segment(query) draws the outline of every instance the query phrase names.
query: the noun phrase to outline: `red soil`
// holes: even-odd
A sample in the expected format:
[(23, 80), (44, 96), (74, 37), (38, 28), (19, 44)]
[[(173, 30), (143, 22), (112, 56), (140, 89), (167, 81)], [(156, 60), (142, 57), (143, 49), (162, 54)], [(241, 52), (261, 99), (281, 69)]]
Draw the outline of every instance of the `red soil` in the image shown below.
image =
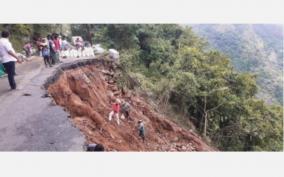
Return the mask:
[[(122, 95), (115, 83), (115, 80), (110, 79), (109, 72), (101, 65), (88, 65), (86, 66), (64, 71), (59, 77), (57, 81), (48, 87), (48, 91), (51, 95), (57, 104), (65, 108), (71, 115), (71, 119), (75, 126), (79, 128), (84, 134), (88, 143), (98, 143), (103, 144), (107, 151), (214, 151), (215, 149), (209, 146), (196, 134), (188, 130), (182, 128), (172, 121), (156, 111), (150, 106), (144, 98), (128, 90), (126, 95)], [(108, 120), (108, 115), (111, 110), (111, 101), (113, 94), (122, 99), (129, 99), (132, 101), (130, 114), (133, 121), (121, 120), (121, 124), (117, 125), (114, 118), (110, 123)], [(138, 119), (145, 121), (146, 139), (144, 143), (138, 135), (137, 124)]]

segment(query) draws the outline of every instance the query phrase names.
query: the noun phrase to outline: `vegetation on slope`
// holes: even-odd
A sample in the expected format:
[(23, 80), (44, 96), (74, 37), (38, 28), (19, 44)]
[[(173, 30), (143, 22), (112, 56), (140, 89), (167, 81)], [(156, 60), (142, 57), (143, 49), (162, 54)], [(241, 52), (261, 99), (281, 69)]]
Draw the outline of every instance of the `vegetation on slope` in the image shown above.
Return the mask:
[(257, 75), (257, 84), (259, 87), (257, 96), (269, 103), (279, 103), (283, 105), (283, 58), (283, 31), (282, 26), (278, 25), (193, 25), (193, 29), (200, 35), (207, 39), (212, 47), (221, 51), (230, 56), (233, 65), (238, 71), (245, 72), (251, 72)]
[(160, 105), (166, 104), (172, 108), (176, 115), (184, 115), (194, 123), (200, 133), (211, 139), (213, 144), (224, 150), (260, 150), (277, 151), (282, 150), (283, 146), (283, 122), (282, 124), (283, 111), (280, 106), (272, 105), (267, 105), (263, 101), (256, 98), (257, 89), (256, 76), (249, 73), (240, 73), (234, 70), (228, 57), (215, 50), (208, 50), (209, 47), (204, 40), (195, 35), (190, 28), (170, 24), (168, 25), (101, 25), (93, 26), (89, 32), (94, 33), (94, 41), (108, 47), (113, 47), (120, 50), (121, 54), (121, 65), (134, 77), (142, 83), (142, 87), (154, 95), (156, 99), (160, 101)]

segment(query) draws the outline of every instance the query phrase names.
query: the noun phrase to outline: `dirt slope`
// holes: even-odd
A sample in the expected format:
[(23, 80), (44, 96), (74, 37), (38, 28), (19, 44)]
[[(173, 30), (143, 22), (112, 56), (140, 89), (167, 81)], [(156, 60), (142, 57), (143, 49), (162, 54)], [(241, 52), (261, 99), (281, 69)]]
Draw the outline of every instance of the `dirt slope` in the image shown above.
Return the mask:
[[(95, 62), (91, 64), (80, 64), (60, 72), (55, 80), (48, 87), (48, 91), (58, 105), (62, 106), (70, 113), (71, 119), (75, 125), (85, 134), (87, 142), (92, 143), (100, 143), (104, 145), (108, 151), (212, 151), (215, 149), (210, 147), (203, 142), (198, 135), (184, 129), (157, 112), (148, 104), (144, 98), (129, 91), (122, 95), (116, 85), (116, 83), (109, 71), (109, 65), (105, 65), (105, 62)], [(132, 101), (131, 117), (134, 121), (122, 120), (119, 126), (114, 119), (110, 123), (107, 118), (108, 114), (111, 110), (111, 100), (114, 95), (119, 98)], [(146, 141), (144, 144), (139, 137), (136, 127), (137, 120), (144, 119), (146, 131)]]

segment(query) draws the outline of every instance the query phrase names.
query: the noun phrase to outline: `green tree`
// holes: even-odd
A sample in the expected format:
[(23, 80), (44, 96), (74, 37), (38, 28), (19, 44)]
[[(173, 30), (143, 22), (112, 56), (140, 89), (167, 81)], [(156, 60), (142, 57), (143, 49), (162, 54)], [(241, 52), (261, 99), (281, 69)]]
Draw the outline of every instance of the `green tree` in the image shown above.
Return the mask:
[[(283, 124), (282, 119), (284, 110), (280, 107), (267, 105), (262, 101), (256, 98), (257, 89), (256, 76), (250, 73), (240, 73), (234, 69), (228, 57), (218, 51), (210, 49), (206, 41), (192, 32), (191, 28), (171, 24), (163, 25), (151, 25), (115, 25), (95, 26), (96, 30), (93, 36), (97, 36), (97, 40), (103, 41), (106, 46), (118, 48), (121, 54), (121, 65), (133, 78), (139, 80), (143, 88), (154, 93), (160, 104), (166, 104), (174, 108), (175, 112), (187, 116), (203, 136), (211, 139), (213, 144), (223, 150), (244, 151), (268, 150), (278, 151), (283, 149)], [(124, 79), (123, 83), (128, 83)]]

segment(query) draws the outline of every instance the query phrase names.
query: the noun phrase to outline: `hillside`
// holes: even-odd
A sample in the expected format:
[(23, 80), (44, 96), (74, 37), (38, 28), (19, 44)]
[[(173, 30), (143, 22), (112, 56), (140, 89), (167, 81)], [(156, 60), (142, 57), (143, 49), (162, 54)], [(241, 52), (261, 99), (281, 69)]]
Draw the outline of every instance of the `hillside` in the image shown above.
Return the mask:
[[(90, 24), (92, 25), (72, 25), (71, 27), (76, 35), (81, 31), (88, 29), (83, 35), (93, 34), (93, 43), (101, 43), (104, 48), (114, 48), (120, 51), (120, 66), (127, 74), (140, 83), (140, 88), (153, 98), (159, 105), (159, 110), (166, 107), (165, 111), (170, 114), (169, 118), (173, 119), (180, 125), (186, 129), (193, 129), (220, 150), (231, 151), (278, 151), (283, 149), (283, 110), (280, 106), (267, 104), (262, 100), (255, 97), (258, 92), (255, 76), (249, 72), (243, 73), (236, 70), (231, 63), (230, 57), (217, 50), (211, 49), (204, 39), (203, 39), (188, 27), (174, 24), (163, 24), (159, 25), (151, 24), (136, 24), (130, 25), (120, 24), (98, 25)], [(118, 80), (117, 84), (122, 89), (133, 89), (123, 74)]]
[[(71, 119), (75, 126), (79, 128), (84, 134), (88, 143), (100, 143), (104, 145), (108, 151), (211, 151), (215, 149), (205, 144), (198, 135), (193, 132), (184, 129), (179, 126), (157, 110), (155, 105), (147, 101), (147, 97), (143, 97), (133, 91), (128, 91), (124, 94), (117, 88), (115, 76), (119, 73), (113, 73), (109, 71), (110, 63), (103, 60), (95, 60), (93, 61), (84, 61), (73, 65), (68, 69), (64, 70), (48, 88), (49, 92), (57, 104), (63, 106), (66, 111), (70, 113)], [(108, 114), (111, 110), (111, 94), (118, 98), (127, 100), (132, 102), (131, 115), (132, 121), (122, 120), (121, 124), (117, 126), (116, 121), (109, 122), (107, 118)], [(144, 120), (146, 129), (146, 139), (145, 143), (140, 139), (136, 128), (138, 120)]]
[[(283, 151), (283, 107), (276, 101), (281, 102), (282, 94), (282, 62), (279, 58), (282, 53), (278, 39), (283, 37), (279, 29), (273, 26), (253, 25), (215, 25), (212, 31), (212, 25), (203, 26), (216, 42), (207, 42), (203, 35), (196, 33), (188, 25), (170, 24), (72, 24), (67, 26), (42, 24), (32, 25), (8, 24), (10, 25), (0, 25), (14, 32), (11, 41), (15, 40), (22, 44), (25, 37), (42, 36), (56, 31), (68, 37), (79, 35), (93, 44), (100, 44), (106, 51), (102, 56), (107, 56), (108, 49), (115, 49), (119, 51), (119, 69), (124, 72), (113, 73), (108, 70), (108, 66), (100, 65), (86, 66), (79, 63), (57, 72), (52, 83), (49, 88), (49, 92), (57, 103), (70, 113), (73, 122), (86, 136), (88, 142), (100, 142), (106, 145), (107, 149), (113, 151), (118, 150), (169, 151), (173, 150), (178, 151), (210, 150), (214, 147), (219, 150), (228, 151)], [(110, 110), (110, 96), (114, 91), (119, 97), (132, 100), (134, 120), (143, 119), (147, 124), (148, 144), (141, 144), (134, 129), (136, 123), (124, 121), (119, 129), (114, 122), (108, 123), (105, 118)], [(206, 140), (211, 147), (207, 146), (201, 139)], [(231, 53), (238, 57), (233, 57), (228, 54)]]
[(269, 103), (278, 103), (283, 104), (283, 64), (283, 33), (281, 25), (231, 25), (192, 25), (194, 31), (206, 39), (212, 47), (222, 51), (230, 57), (233, 65), (238, 71), (245, 72), (250, 72), (256, 74), (257, 78), (257, 83), (259, 87), (258, 93), (258, 97), (263, 99)]

